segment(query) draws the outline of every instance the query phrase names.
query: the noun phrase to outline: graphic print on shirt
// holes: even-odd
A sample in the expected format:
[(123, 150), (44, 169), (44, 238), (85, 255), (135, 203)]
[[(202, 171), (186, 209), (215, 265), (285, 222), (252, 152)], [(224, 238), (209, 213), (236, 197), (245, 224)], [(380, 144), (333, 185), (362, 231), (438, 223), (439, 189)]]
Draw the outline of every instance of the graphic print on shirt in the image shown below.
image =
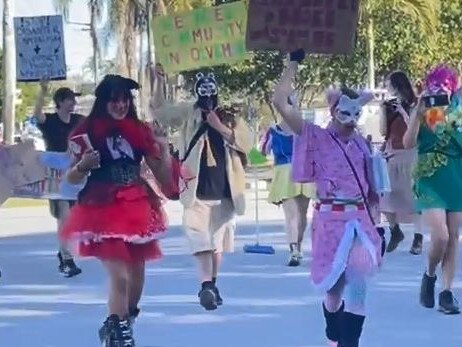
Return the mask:
[(106, 138), (106, 142), (110, 153), (113, 159), (115, 160), (128, 157), (134, 160), (135, 159), (133, 150), (131, 146), (127, 140), (120, 135), (114, 135), (114, 136)]

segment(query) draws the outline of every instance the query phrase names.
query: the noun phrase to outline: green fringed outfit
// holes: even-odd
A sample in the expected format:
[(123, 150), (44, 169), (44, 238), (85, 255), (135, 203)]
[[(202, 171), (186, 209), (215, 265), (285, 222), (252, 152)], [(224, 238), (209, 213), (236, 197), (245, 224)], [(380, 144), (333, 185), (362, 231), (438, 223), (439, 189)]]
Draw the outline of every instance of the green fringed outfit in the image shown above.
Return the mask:
[(462, 108), (459, 107), (455, 110), (448, 112), (446, 123), (438, 125), (433, 132), (425, 123), (421, 124), (417, 140), (418, 146), (418, 161), (414, 174), (415, 180), (414, 191), (416, 196), (417, 208), (420, 211), (435, 208), (444, 209), (450, 212), (462, 212)]

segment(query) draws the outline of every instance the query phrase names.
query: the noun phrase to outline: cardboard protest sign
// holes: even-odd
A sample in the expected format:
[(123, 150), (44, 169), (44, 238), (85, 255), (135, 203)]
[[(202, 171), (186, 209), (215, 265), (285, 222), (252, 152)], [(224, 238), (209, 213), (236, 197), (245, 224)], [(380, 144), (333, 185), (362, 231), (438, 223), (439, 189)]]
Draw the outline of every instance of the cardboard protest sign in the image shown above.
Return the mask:
[(246, 54), (245, 43), (245, 30), (247, 19), (247, 8), (244, 2), (236, 2), (214, 7), (202, 8), (169, 16), (161, 16), (154, 19), (152, 28), (156, 50), (157, 61), (161, 63), (167, 72), (178, 72), (202, 67), (234, 62), (245, 58)]
[(66, 69), (63, 28), (63, 20), (61, 15), (54, 15), (52, 16), (26, 17), (18, 17), (14, 18), (14, 23), (16, 50), (16, 68), (18, 81), (38, 81), (44, 77), (48, 77), (51, 80), (61, 80), (66, 79)]
[(0, 147), (0, 205), (8, 199), (12, 194), (14, 187), (38, 181), (45, 177), (45, 170), (40, 161), (39, 152), (35, 151), (34, 146), (32, 142), (27, 142), (16, 145)]
[(246, 35), (246, 46), (248, 50), (279, 50), (287, 53), (299, 48), (304, 48), (306, 52), (322, 54), (350, 54), (354, 47), (356, 30), (359, 16), (359, 0), (249, 0), (249, 6), (248, 23)]
[(48, 152), (38, 152), (40, 162), (45, 172), (44, 176), (39, 180), (23, 185), (15, 186), (13, 190), (12, 196), (19, 198), (46, 199), (55, 200), (53, 199), (76, 200), (78, 193), (83, 187), (84, 183), (80, 185), (70, 185), (65, 179), (65, 174), (72, 162), (70, 153)]
[(14, 186), (16, 186), (38, 181), (45, 177), (45, 169), (41, 163), (40, 158), (40, 153), (35, 150), (32, 140), (27, 142), (21, 143), (10, 146), (5, 146), (0, 149), (0, 174), (4, 177)]
[[(0, 205), (3, 196), (7, 196), (3, 201), (10, 197), (34, 199), (61, 200), (77, 200), (79, 192), (84, 188), (86, 181), (76, 185), (70, 184), (65, 178), (66, 172), (71, 165), (73, 154), (69, 153), (49, 152), (38, 152), (39, 159), (45, 173), (39, 180), (23, 185), (13, 185), (8, 182), (2, 182), (2, 176), (0, 176)], [(141, 166), (141, 176), (148, 184), (159, 196), (163, 196), (156, 179), (144, 161)]]
[(0, 206), (10, 198), (12, 194), (14, 186), (13, 185), (8, 179), (3, 176), (0, 175)]

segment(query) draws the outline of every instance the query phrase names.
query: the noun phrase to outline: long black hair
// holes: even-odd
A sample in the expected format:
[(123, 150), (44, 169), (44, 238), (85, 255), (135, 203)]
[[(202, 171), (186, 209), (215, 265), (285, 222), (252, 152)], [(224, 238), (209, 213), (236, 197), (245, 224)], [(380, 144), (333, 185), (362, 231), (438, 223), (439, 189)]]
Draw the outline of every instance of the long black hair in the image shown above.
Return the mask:
[[(417, 98), (415, 94), (411, 83), (409, 79), (406, 74), (402, 71), (393, 71), (387, 78), (393, 88), (398, 94), (402, 102), (410, 106), (414, 105), (417, 100)], [(404, 104), (403, 107), (406, 109)]]
[[(402, 71), (395, 71), (390, 73), (387, 79), (390, 83), (393, 88), (397, 93), (400, 100), (401, 105), (409, 116), (411, 109), (415, 104), (417, 99), (411, 83), (409, 79), (406, 74)], [(388, 140), (391, 134), (391, 126), (394, 121), (401, 116), (396, 110), (396, 105), (393, 104), (393, 102), (385, 102), (384, 104), (387, 127), (386, 131), (385, 140), (386, 142)]]

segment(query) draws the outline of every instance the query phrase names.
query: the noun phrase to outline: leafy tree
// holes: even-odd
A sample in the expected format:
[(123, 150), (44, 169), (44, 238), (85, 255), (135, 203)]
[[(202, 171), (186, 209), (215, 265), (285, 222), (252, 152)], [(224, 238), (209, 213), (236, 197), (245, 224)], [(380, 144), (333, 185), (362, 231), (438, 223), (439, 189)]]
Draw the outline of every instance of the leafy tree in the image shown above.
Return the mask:
[(402, 15), (401, 19), (403, 22), (412, 21), (417, 28), (427, 34), (421, 38), (426, 41), (428, 37), (433, 37), (436, 33), (436, 29), (438, 21), (438, 2), (435, 0), (362, 0), (360, 10), (361, 22), (365, 29), (368, 61), (368, 84), (370, 88), (375, 88), (375, 61), (376, 27), (383, 25), (382, 29), (390, 29), (390, 24), (386, 21), (377, 21), (378, 14), (384, 10), (390, 13), (394, 12), (398, 12)]

